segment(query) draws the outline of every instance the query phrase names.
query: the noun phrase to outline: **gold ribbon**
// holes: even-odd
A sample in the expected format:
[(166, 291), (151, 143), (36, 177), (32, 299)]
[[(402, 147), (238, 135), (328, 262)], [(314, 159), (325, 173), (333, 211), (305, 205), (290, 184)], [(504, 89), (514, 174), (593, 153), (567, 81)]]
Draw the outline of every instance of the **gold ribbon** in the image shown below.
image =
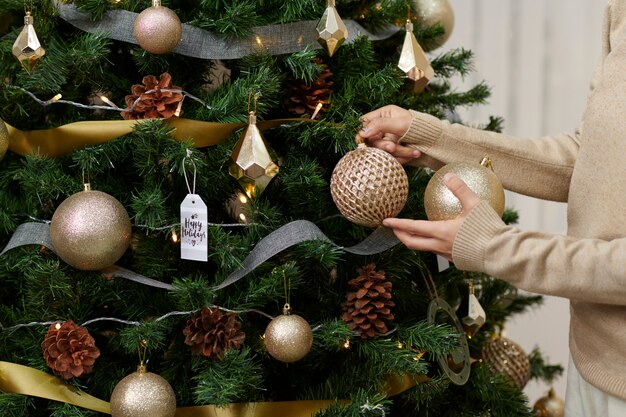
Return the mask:
[[(13, 393), (38, 397), (71, 404), (79, 407), (104, 413), (110, 414), (110, 404), (70, 386), (60, 379), (44, 372), (22, 365), (0, 361), (0, 391), (7, 393)], [(334, 404), (346, 405), (350, 400), (305, 400), (301, 401), (267, 402), (237, 403), (221, 406), (209, 405), (177, 408), (175, 417), (274, 417), (278, 416), (301, 417), (308, 417), (319, 411), (323, 410)], [(393, 375), (388, 378), (384, 387), (384, 391), (388, 397), (397, 395), (413, 387), (418, 383), (426, 382), (430, 379), (423, 375)]]
[[(134, 125), (147, 119), (141, 120), (120, 120), (75, 122), (54, 128), (42, 130), (21, 131), (6, 123), (9, 135), (9, 149), (14, 152), (23, 156), (33, 154), (44, 155), (52, 158), (62, 156), (79, 149), (89, 146), (98, 145), (109, 141), (132, 132)], [(224, 141), (237, 129), (245, 127), (245, 123), (219, 123), (180, 118), (163, 119), (174, 129), (173, 136), (177, 141), (192, 138), (195, 147), (201, 148), (215, 145)], [(270, 129), (286, 123), (301, 122), (317, 122), (316, 120), (305, 118), (287, 118), (261, 121), (257, 124), (260, 130)]]

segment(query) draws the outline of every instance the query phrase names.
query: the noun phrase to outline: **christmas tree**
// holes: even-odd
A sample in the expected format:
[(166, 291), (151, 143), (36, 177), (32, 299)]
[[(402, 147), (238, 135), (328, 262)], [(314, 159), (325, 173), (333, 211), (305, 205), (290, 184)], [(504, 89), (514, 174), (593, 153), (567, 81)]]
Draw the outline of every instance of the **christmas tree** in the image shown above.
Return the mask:
[[(537, 350), (528, 355), (505, 338), (494, 338), (509, 317), (541, 302), (540, 296), (520, 296), (506, 283), (481, 274), (465, 274), (453, 267), (439, 271), (435, 255), (411, 251), (393, 241), (388, 232), (353, 223), (341, 215), (330, 193), (331, 176), (339, 160), (354, 148), (361, 114), (391, 103), (448, 119), (457, 107), (482, 104), (490, 93), (484, 82), (466, 91), (452, 90), (450, 78), (471, 71), (472, 53), (466, 50), (438, 51), (449, 27), (424, 20), (419, 1), (353, 1), (247, 0), (156, 1), (122, 0), (30, 1), (0, 0), (0, 159), (0, 278), (2, 282), (0, 313), (0, 413), (4, 416), (48, 416), (143, 415), (178, 416), (235, 415), (245, 409), (255, 415), (392, 416), (524, 416), (533, 414), (521, 390), (530, 377), (552, 379), (561, 367), (546, 365)], [(423, 193), (432, 173), (406, 165), (409, 195), (399, 217), (425, 218)], [(428, 53), (419, 68), (398, 68), (407, 28)], [(472, 293), (485, 311), (486, 322), (476, 331), (479, 318), (467, 312), (476, 306)], [(499, 130), (502, 120), (492, 117), (482, 128)], [(504, 219), (513, 223), (517, 213), (506, 209)]]

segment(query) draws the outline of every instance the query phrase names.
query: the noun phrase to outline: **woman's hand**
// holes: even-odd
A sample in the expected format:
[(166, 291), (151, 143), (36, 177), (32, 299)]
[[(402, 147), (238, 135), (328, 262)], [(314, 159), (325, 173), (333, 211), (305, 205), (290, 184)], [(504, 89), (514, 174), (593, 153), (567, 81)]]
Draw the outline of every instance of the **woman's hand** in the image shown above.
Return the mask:
[(397, 144), (398, 140), (405, 134), (411, 125), (412, 117), (411, 113), (407, 110), (398, 106), (392, 105), (388, 105), (368, 113), (360, 117), (364, 127), (356, 134), (356, 142), (364, 142), (369, 145), (386, 151), (395, 157), (399, 162), (403, 164), (414, 158), (418, 158), (421, 154), (421, 152), (410, 147)]
[(453, 220), (437, 221), (427, 221), (406, 219), (390, 218), (384, 220), (383, 225), (392, 229), (400, 241), (410, 249), (424, 251), (430, 251), (452, 261), (452, 251), (455, 238), (463, 222), (473, 208), (480, 202), (480, 198), (460, 179), (452, 173), (446, 173), (443, 179), (445, 184), (460, 201), (463, 209), (461, 214)]

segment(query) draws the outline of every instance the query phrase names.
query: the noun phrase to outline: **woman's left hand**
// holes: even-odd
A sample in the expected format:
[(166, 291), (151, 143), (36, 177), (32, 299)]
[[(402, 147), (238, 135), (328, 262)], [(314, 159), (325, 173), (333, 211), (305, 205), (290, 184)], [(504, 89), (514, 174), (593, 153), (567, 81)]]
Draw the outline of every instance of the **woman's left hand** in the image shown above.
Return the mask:
[(453, 174), (447, 172), (443, 179), (445, 184), (460, 201), (462, 206), (462, 213), (454, 220), (432, 221), (390, 218), (383, 220), (383, 225), (392, 229), (400, 241), (410, 249), (424, 251), (431, 251), (451, 261), (453, 244), (457, 234), (463, 222), (469, 213), (480, 201), (479, 197), (459, 178)]

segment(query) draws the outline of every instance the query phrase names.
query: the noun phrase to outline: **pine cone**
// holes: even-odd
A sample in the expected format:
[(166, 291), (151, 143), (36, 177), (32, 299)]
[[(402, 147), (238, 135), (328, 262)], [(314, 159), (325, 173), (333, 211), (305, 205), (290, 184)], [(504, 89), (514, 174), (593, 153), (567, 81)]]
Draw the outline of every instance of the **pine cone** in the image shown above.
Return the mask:
[(93, 372), (92, 371), (95, 361), (100, 355), (100, 351), (95, 345), (95, 341), (86, 328), (77, 326), (73, 321), (70, 320), (65, 322), (52, 324), (49, 329), (41, 345), (47, 365), (58, 375), (65, 379), (69, 379)]
[(210, 358), (221, 359), (225, 350), (229, 348), (240, 348), (245, 339), (245, 333), (241, 330), (241, 324), (234, 313), (224, 313), (219, 309), (216, 308), (212, 309), (204, 307), (199, 314), (189, 319), (186, 326), (183, 331), (185, 338), (185, 344), (191, 346), (192, 354), (197, 355), (202, 354)]
[[(175, 114), (179, 104), (183, 100), (182, 88), (171, 85), (172, 78), (170, 74), (166, 72), (161, 75), (159, 79), (152, 75), (145, 76), (142, 81), (143, 85), (137, 84), (132, 86), (131, 90), (132, 94), (125, 97), (125, 101), (128, 109), (133, 109), (130, 111), (121, 113), (122, 117), (127, 120), (158, 118), (169, 118), (175, 116), (180, 116)], [(180, 90), (181, 92), (162, 91), (163, 89), (172, 90)], [(139, 100), (133, 108), (133, 105), (137, 99)], [(152, 91), (148, 93), (145, 92)]]
[(323, 69), (319, 76), (309, 85), (298, 79), (292, 79), (288, 82), (288, 86), (291, 91), (290, 96), (287, 101), (287, 108), (290, 113), (299, 116), (311, 116), (320, 102), (323, 105), (319, 112), (323, 112), (328, 106), (330, 96), (333, 92), (332, 88), (333, 82), (330, 78), (333, 76), (327, 65), (323, 63), (321, 59), (316, 58), (315, 62), (323, 67)]
[(384, 271), (375, 271), (375, 264), (370, 264), (357, 270), (360, 276), (349, 281), (348, 285), (355, 290), (347, 294), (346, 299), (342, 304), (343, 313), (340, 318), (349, 325), (350, 329), (360, 334), (362, 339), (370, 339), (388, 333), (387, 322), (395, 319), (390, 309), (396, 305), (392, 300), (392, 283), (385, 280)]

